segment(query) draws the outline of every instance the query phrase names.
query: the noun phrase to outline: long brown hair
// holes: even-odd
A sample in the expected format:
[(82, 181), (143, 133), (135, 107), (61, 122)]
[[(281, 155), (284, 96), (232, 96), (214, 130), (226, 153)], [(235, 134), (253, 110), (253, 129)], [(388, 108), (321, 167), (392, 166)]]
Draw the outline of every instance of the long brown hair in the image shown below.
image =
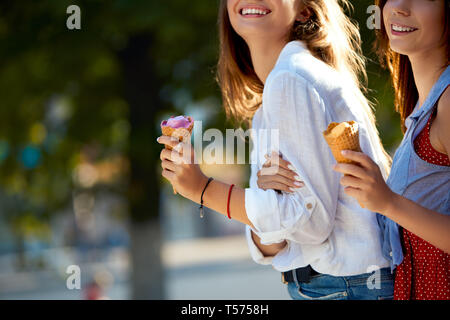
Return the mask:
[[(376, 132), (377, 141), (373, 141), (380, 147), (384, 169), (388, 174), (391, 163), (391, 157), (386, 153), (379, 137), (375, 122), (375, 117), (370, 104), (362, 92), (366, 90), (367, 78), (365, 66), (366, 61), (362, 53), (361, 39), (358, 27), (344, 14), (344, 9), (351, 9), (351, 3), (347, 0), (299, 0), (312, 11), (311, 19), (306, 23), (295, 22), (285, 41), (301, 40), (305, 42), (309, 50), (313, 55), (338, 71), (355, 84), (355, 93), (363, 110), (368, 117), (371, 128), (367, 129)], [(264, 85), (255, 72), (253, 67), (249, 49), (245, 41), (234, 30), (231, 25), (227, 9), (227, 0), (220, 0), (218, 20), (220, 48), (216, 79), (221, 89), (223, 102), (227, 117), (238, 121), (239, 125), (243, 123), (251, 126), (252, 117), (261, 104)]]
[[(408, 116), (412, 113), (419, 97), (418, 90), (415, 83), (411, 63), (408, 56), (397, 53), (390, 48), (388, 35), (383, 22), (383, 16), (381, 16), (381, 29), (376, 31), (377, 39), (375, 43), (375, 49), (380, 59), (382, 66), (387, 67), (391, 73), (392, 81), (395, 92), (395, 109), (400, 115), (402, 132), (406, 133), (405, 121)], [(450, 48), (449, 42), (450, 30), (450, 20), (449, 16), (450, 8), (449, 0), (445, 0), (447, 3), (445, 7), (445, 23), (443, 36), (445, 37), (447, 45), (446, 49), (447, 53), (447, 61), (443, 68), (449, 66)], [(380, 8), (382, 13), (387, 0), (375, 0), (375, 4)]]

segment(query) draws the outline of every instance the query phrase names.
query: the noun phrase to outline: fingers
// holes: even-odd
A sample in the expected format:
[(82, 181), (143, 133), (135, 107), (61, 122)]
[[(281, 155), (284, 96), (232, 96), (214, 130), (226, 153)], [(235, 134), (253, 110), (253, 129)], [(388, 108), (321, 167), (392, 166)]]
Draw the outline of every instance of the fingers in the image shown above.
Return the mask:
[(357, 165), (351, 164), (339, 163), (335, 165), (334, 164), (333, 170), (334, 170), (341, 173), (345, 175), (350, 175), (361, 179), (365, 179), (367, 176), (365, 169)]
[(175, 164), (179, 164), (183, 163), (183, 156), (175, 150), (163, 149), (160, 154), (160, 158), (162, 161), (167, 160), (168, 160), (175, 163)]
[(172, 172), (176, 172), (178, 167), (171, 161), (167, 160), (162, 160), (161, 165), (162, 168), (168, 170)]
[(173, 147), (175, 147), (180, 141), (174, 137), (162, 135), (163, 136), (158, 137), (157, 140), (158, 143), (166, 145)]
[(364, 167), (368, 168), (372, 168), (375, 163), (374, 162), (369, 156), (361, 152), (357, 152), (350, 150), (344, 150), (341, 152), (343, 156), (349, 159), (359, 163)]
[(263, 183), (258, 182), (259, 189), (260, 188), (264, 190), (268, 190), (269, 189), (279, 191), (284, 191), (290, 193), (294, 193), (295, 191), (292, 187), (292, 189), (288, 186), (285, 184), (275, 181), (269, 181), (265, 182), (261, 182)]
[(346, 187), (344, 190), (345, 193), (350, 196), (356, 199), (359, 199), (361, 192), (362, 191), (356, 188), (350, 187)]
[(294, 189), (300, 188), (305, 186), (305, 185), (295, 171), (295, 170), (290, 162), (284, 159), (283, 160), (281, 155), (273, 151), (271, 154), (264, 155), (267, 160), (264, 164), (262, 169), (257, 173), (258, 179), (257, 183), (259, 187), (264, 190), (269, 189), (279, 190), (291, 193), (296, 191)]
[[(284, 173), (281, 175), (283, 175), (287, 177), (292, 178), (291, 177), (298, 181), (302, 181), (301, 180), (292, 164), (288, 161), (282, 158), (282, 155), (275, 152), (270, 153), (272, 154), (266, 154), (265, 157), (267, 159), (263, 166), (264, 167), (268, 168), (269, 167), (279, 167), (285, 170), (279, 171)], [(287, 171), (291, 172), (289, 175)]]
[(281, 190), (285, 191), (290, 192), (294, 189), (304, 187), (304, 183), (302, 182), (297, 181), (278, 175), (265, 175), (259, 177), (257, 183), (260, 188), (265, 190), (268, 189), (274, 189), (273, 186), (275, 183), (278, 187), (277, 190)]
[(172, 182), (173, 180), (176, 176), (176, 174), (175, 173), (170, 171), (166, 169), (165, 168), (162, 172), (162, 176), (168, 180), (170, 181), (168, 182)]
[(263, 165), (262, 167), (265, 168), (267, 168), (271, 166), (271, 164), (270, 160), (267, 160)]
[(346, 186), (360, 189), (364, 187), (364, 185), (363, 180), (360, 179), (350, 175), (344, 175), (340, 180), (340, 184), (344, 186)]
[(297, 175), (296, 173), (290, 170), (287, 170), (281, 167), (271, 166), (273, 167), (263, 167), (259, 172), (260, 175), (279, 175), (288, 179), (295, 181), (301, 181), (301, 180)]
[(265, 157), (267, 159), (266, 164), (270, 164), (267, 166), (276, 165), (278, 161), (278, 166), (279, 166), (287, 170), (292, 170), (288, 167), (291, 165), (292, 166), (290, 162), (282, 158), (282, 156), (275, 152), (270, 153), (272, 154), (266, 154)]

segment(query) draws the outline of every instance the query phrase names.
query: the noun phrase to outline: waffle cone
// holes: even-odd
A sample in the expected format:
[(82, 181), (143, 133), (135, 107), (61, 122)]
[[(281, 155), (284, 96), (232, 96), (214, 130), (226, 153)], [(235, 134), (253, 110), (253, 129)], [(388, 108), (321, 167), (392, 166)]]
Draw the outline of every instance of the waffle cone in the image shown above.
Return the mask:
[[(165, 126), (161, 125), (161, 130), (163, 135), (168, 136), (174, 137), (175, 138), (182, 142), (184, 142), (189, 141), (189, 140), (191, 136), (194, 124), (193, 120), (189, 115), (188, 119), (192, 121), (191, 122), (190, 126), (187, 128), (173, 128), (169, 126)], [(170, 150), (174, 149), (170, 146), (166, 145), (165, 146), (166, 149)], [(173, 194), (177, 194), (175, 187), (173, 187)]]
[(333, 130), (341, 124), (333, 122), (328, 126), (327, 130), (323, 132), (324, 137), (330, 148), (334, 157), (338, 163), (350, 163), (354, 164), (354, 162), (342, 156), (341, 151), (344, 150), (350, 150), (354, 151), (361, 152), (359, 141), (359, 135), (358, 124), (354, 121), (349, 121), (345, 123), (349, 124), (343, 130), (341, 126), (338, 130)]
[[(337, 128), (341, 123), (337, 123), (333, 122), (328, 126), (327, 130), (323, 132), (324, 137), (330, 148), (334, 157), (338, 163), (358, 164), (342, 156), (341, 151), (344, 150), (350, 150), (354, 151), (361, 152), (359, 141), (359, 130), (358, 123), (354, 121), (347, 121), (348, 126)], [(365, 207), (358, 201), (359, 205), (363, 208)]]

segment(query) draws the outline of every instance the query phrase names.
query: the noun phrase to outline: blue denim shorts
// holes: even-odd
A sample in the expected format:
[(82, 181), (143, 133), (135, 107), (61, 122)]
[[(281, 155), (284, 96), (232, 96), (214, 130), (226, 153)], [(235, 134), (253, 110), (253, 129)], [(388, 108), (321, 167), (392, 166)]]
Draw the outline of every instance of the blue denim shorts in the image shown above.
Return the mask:
[(392, 300), (394, 289), (394, 276), (391, 272), (390, 268), (384, 268), (372, 273), (368, 273), (352, 276), (335, 277), (330, 275), (322, 274), (312, 276), (309, 283), (305, 283), (291, 282), (287, 284), (288, 291), (292, 299), (297, 300)]

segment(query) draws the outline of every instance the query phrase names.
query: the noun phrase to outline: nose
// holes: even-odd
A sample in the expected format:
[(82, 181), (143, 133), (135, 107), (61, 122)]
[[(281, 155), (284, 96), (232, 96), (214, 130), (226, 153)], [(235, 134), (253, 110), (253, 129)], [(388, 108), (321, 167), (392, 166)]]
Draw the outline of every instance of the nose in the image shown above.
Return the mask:
[(411, 0), (393, 0), (391, 4), (392, 14), (395, 16), (403, 16), (407, 17), (410, 16), (410, 6)]

